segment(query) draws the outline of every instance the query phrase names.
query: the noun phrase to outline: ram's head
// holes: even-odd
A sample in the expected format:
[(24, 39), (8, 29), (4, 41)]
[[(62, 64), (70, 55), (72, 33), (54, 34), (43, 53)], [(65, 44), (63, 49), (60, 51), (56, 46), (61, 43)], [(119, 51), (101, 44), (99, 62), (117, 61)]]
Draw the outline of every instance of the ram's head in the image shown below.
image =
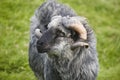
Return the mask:
[[(56, 16), (52, 18), (50, 23), (48, 25), (48, 30), (42, 34), (40, 34), (40, 30), (38, 29), (36, 29), (35, 33), (38, 38), (37, 45), (37, 49), (39, 53), (45, 53), (45, 52), (51, 55), (54, 54), (54, 56), (60, 56), (62, 52), (62, 54), (70, 53), (71, 52), (72, 54), (73, 49), (77, 48), (78, 47), (82, 46), (89, 47), (87, 46), (89, 45), (82, 40), (86, 40), (87, 38), (87, 32), (86, 30), (80, 22), (76, 17), (66, 17)], [(68, 56), (67, 54), (66, 56)], [(81, 40), (83, 41), (80, 41)]]

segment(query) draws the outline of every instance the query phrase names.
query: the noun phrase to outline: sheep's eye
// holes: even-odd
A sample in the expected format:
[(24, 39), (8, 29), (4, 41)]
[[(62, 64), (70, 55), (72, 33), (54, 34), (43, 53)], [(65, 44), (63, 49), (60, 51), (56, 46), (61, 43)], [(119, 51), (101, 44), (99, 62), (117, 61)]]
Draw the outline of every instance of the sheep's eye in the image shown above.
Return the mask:
[(65, 33), (61, 32), (59, 34), (60, 37), (64, 37), (65, 35)]
[(65, 33), (59, 30), (57, 30), (56, 36), (59, 37), (64, 37), (65, 35)]

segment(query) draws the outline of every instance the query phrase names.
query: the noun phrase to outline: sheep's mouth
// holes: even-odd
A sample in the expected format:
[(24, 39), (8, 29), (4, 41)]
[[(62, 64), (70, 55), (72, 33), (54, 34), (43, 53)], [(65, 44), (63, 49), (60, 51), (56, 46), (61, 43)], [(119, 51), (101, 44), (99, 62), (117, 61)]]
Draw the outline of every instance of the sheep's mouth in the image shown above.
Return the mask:
[(43, 49), (38, 52), (40, 53), (45, 53), (49, 51), (51, 49)]
[(41, 53), (45, 53), (50, 51), (50, 48), (46, 49), (38, 49), (38, 52)]

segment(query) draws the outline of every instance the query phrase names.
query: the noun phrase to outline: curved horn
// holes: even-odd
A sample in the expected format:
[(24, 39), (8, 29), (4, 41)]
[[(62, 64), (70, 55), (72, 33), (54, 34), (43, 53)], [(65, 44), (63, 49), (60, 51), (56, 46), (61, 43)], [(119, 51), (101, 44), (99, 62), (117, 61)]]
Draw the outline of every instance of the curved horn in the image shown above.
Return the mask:
[(79, 33), (80, 37), (81, 38), (85, 40), (87, 39), (87, 31), (86, 30), (81, 23), (77, 24), (73, 24), (69, 27)]
[(73, 49), (84, 46), (86, 48), (90, 47), (89, 46), (89, 44), (84, 42), (75, 42), (71, 47), (71, 49), (75, 50)]
[[(79, 32), (79, 37), (84, 40), (88, 39), (87, 38), (87, 32), (83, 25), (80, 21), (78, 17), (64, 17), (63, 20), (63, 25), (66, 26), (66, 27), (71, 29), (77, 32), (78, 34)], [(74, 49), (78, 47), (83, 46), (86, 48), (90, 47), (89, 46), (89, 44), (85, 42), (77, 41), (79, 42), (75, 42), (71, 47), (71, 49)]]
[(35, 31), (35, 35), (38, 39), (39, 38), (42, 36), (42, 32), (41, 34), (40, 29), (36, 29)]
[(75, 17), (71, 17), (70, 19), (69, 26), (68, 27), (74, 30), (79, 33), (80, 37), (81, 38), (85, 40), (87, 39), (87, 32), (82, 23)]

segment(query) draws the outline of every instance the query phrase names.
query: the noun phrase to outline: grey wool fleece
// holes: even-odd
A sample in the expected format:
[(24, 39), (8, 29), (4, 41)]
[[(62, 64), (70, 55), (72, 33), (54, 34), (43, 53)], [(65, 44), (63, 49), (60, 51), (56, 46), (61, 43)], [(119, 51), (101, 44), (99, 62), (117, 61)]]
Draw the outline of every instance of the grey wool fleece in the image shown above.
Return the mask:
[[(29, 63), (31, 68), (38, 79), (39, 80), (96, 80), (96, 78), (98, 74), (99, 65), (98, 64), (98, 57), (96, 47), (96, 39), (93, 31), (84, 17), (79, 17), (80, 22), (82, 23), (87, 31), (87, 38), (86, 42), (90, 45), (89, 46), (88, 48), (83, 47), (79, 47), (73, 50), (71, 50), (70, 45), (75, 41), (78, 39), (78, 34), (75, 32), (71, 30), (64, 28), (63, 26), (59, 28), (54, 28), (51, 26), (52, 29), (48, 29), (48, 25), (51, 21), (54, 16), (56, 16), (67, 17), (65, 16), (73, 17), (78, 15), (70, 8), (62, 4), (60, 4), (53, 0), (48, 0), (48, 1), (43, 3), (36, 11), (34, 16), (31, 19), (30, 35), (29, 52)], [(38, 49), (37, 45), (40, 44), (37, 42), (41, 40), (43, 40), (52, 46), (49, 47), (51, 47), (49, 51), (41, 53)], [(62, 31), (66, 34), (70, 33), (71, 35), (70, 37), (66, 37), (66, 36), (63, 37), (51, 38), (52, 36), (57, 34), (57, 32), (53, 34), (54, 33), (48, 33), (52, 31), (54, 32), (57, 29), (62, 29)], [(42, 35), (41, 39), (37, 38), (35, 35), (35, 29), (37, 29), (37, 28), (41, 30)], [(49, 35), (52, 34), (54, 35)], [(55, 26), (57, 27), (57, 25)], [(59, 34), (58, 35), (59, 37)], [(52, 41), (49, 41), (50, 40)]]

